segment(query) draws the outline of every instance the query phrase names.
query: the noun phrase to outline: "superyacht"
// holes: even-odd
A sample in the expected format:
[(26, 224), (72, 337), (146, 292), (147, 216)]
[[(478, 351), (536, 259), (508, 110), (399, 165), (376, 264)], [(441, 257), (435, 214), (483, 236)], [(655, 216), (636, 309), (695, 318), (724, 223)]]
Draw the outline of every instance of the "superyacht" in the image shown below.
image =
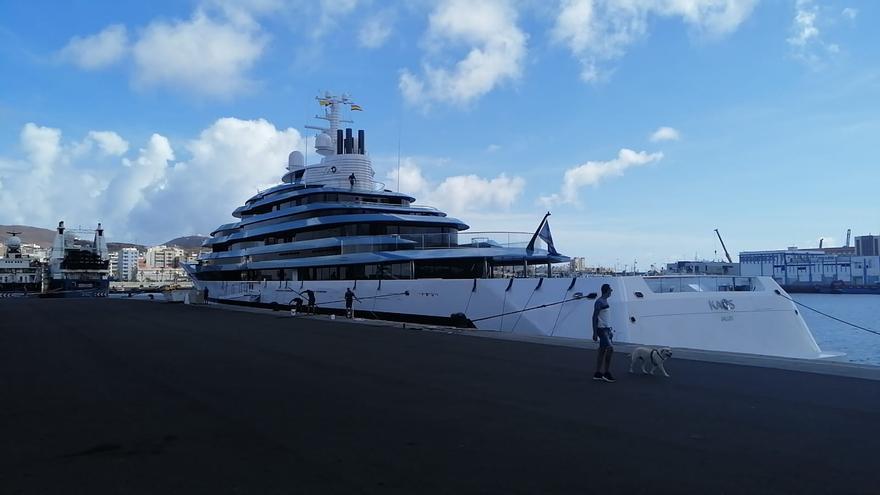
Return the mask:
[(300, 151), (291, 151), (281, 183), (253, 196), (231, 214), (238, 220), (217, 227), (203, 246), (205, 250), (196, 263), (183, 265), (197, 287), (211, 302), (288, 309), (311, 291), (320, 313), (344, 314), (345, 291), (351, 287), (359, 301), (354, 308), (359, 317), (444, 324), (464, 324), (481, 330), (590, 339), (593, 302), (604, 282), (615, 290), (610, 300), (616, 341), (652, 345), (805, 358), (826, 358), (793, 303), (771, 277), (552, 277), (552, 265), (570, 260), (555, 250), (546, 214), (534, 233), (468, 232), (469, 225), (432, 207), (416, 204), (412, 196), (388, 189), (374, 178), (365, 131), (341, 126), (354, 122), (343, 119), (343, 111), (363, 111), (349, 96), (326, 93), (315, 98), (323, 111), (324, 127), (306, 126), (317, 131), (315, 150), (320, 159), (309, 165)]

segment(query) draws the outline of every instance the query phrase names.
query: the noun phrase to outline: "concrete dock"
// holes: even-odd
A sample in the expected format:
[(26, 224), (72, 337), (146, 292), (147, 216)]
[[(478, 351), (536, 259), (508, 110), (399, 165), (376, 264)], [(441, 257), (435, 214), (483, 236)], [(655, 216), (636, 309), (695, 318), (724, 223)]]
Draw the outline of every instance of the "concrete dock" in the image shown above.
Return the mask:
[(878, 493), (880, 485), (876, 462), (880, 455), (880, 382), (862, 378), (675, 358), (667, 364), (672, 379), (627, 374), (627, 355), (615, 356), (616, 384), (591, 381), (595, 352), (591, 349), (368, 324), (290, 317), (284, 313), (255, 313), (137, 300), (0, 300), (0, 494), (105, 493), (647, 493)]

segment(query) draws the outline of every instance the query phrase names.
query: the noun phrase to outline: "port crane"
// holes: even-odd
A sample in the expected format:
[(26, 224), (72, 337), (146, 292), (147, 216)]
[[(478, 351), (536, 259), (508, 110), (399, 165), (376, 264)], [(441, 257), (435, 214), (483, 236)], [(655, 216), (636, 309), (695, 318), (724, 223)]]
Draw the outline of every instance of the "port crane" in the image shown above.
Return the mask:
[(732, 259), (725, 245), (718, 229), (714, 229), (714, 230), (719, 240), (724, 251), (724, 253), (729, 263), (733, 263)]

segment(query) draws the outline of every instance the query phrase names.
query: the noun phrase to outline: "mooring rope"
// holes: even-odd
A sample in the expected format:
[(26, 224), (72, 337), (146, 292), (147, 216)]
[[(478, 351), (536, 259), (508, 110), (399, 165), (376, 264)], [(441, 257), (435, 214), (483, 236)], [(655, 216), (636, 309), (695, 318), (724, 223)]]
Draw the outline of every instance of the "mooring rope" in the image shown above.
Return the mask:
[(776, 294), (798, 305), (836, 321), (873, 334), (880, 336), (880, 332), (855, 324), (831, 315), (797, 301), (781, 292), (779, 289), (774, 290)]
[(473, 319), (469, 321), (474, 322), (506, 316), (512, 314), (522, 313), (524, 312), (562, 304), (572, 301), (584, 299), (588, 299), (582, 296), (580, 297), (575, 297), (556, 302), (544, 304), (519, 310), (502, 313), (490, 316)]
[[(376, 299), (386, 297), (396, 296), (403, 295), (410, 296), (409, 290), (397, 293), (385, 294), (373, 296), (367, 296), (359, 297), (355, 296), (356, 300), (361, 301), (368, 299)], [(323, 301), (319, 302), (323, 305), (344, 302), (346, 299), (338, 299), (340, 300)], [(302, 292), (294, 291), (302, 295)], [(294, 301), (292, 299), (288, 305)], [(318, 301), (316, 301), (316, 305), (318, 305)]]

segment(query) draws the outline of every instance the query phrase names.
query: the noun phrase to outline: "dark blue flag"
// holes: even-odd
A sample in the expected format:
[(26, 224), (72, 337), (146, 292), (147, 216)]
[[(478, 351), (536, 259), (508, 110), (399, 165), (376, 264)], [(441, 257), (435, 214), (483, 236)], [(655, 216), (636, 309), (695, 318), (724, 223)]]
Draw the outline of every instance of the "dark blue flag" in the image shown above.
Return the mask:
[(547, 244), (547, 249), (550, 255), (559, 255), (555, 248), (550, 229), (548, 221), (545, 221), (538, 234), (538, 237)]
[(538, 228), (528, 244), (526, 249), (528, 253), (532, 253), (534, 249), (534, 244), (537, 238), (539, 238), (547, 244), (549, 254), (554, 255), (560, 255), (555, 249), (550, 231), (549, 225), (547, 218), (551, 215), (548, 211), (542, 220)]

